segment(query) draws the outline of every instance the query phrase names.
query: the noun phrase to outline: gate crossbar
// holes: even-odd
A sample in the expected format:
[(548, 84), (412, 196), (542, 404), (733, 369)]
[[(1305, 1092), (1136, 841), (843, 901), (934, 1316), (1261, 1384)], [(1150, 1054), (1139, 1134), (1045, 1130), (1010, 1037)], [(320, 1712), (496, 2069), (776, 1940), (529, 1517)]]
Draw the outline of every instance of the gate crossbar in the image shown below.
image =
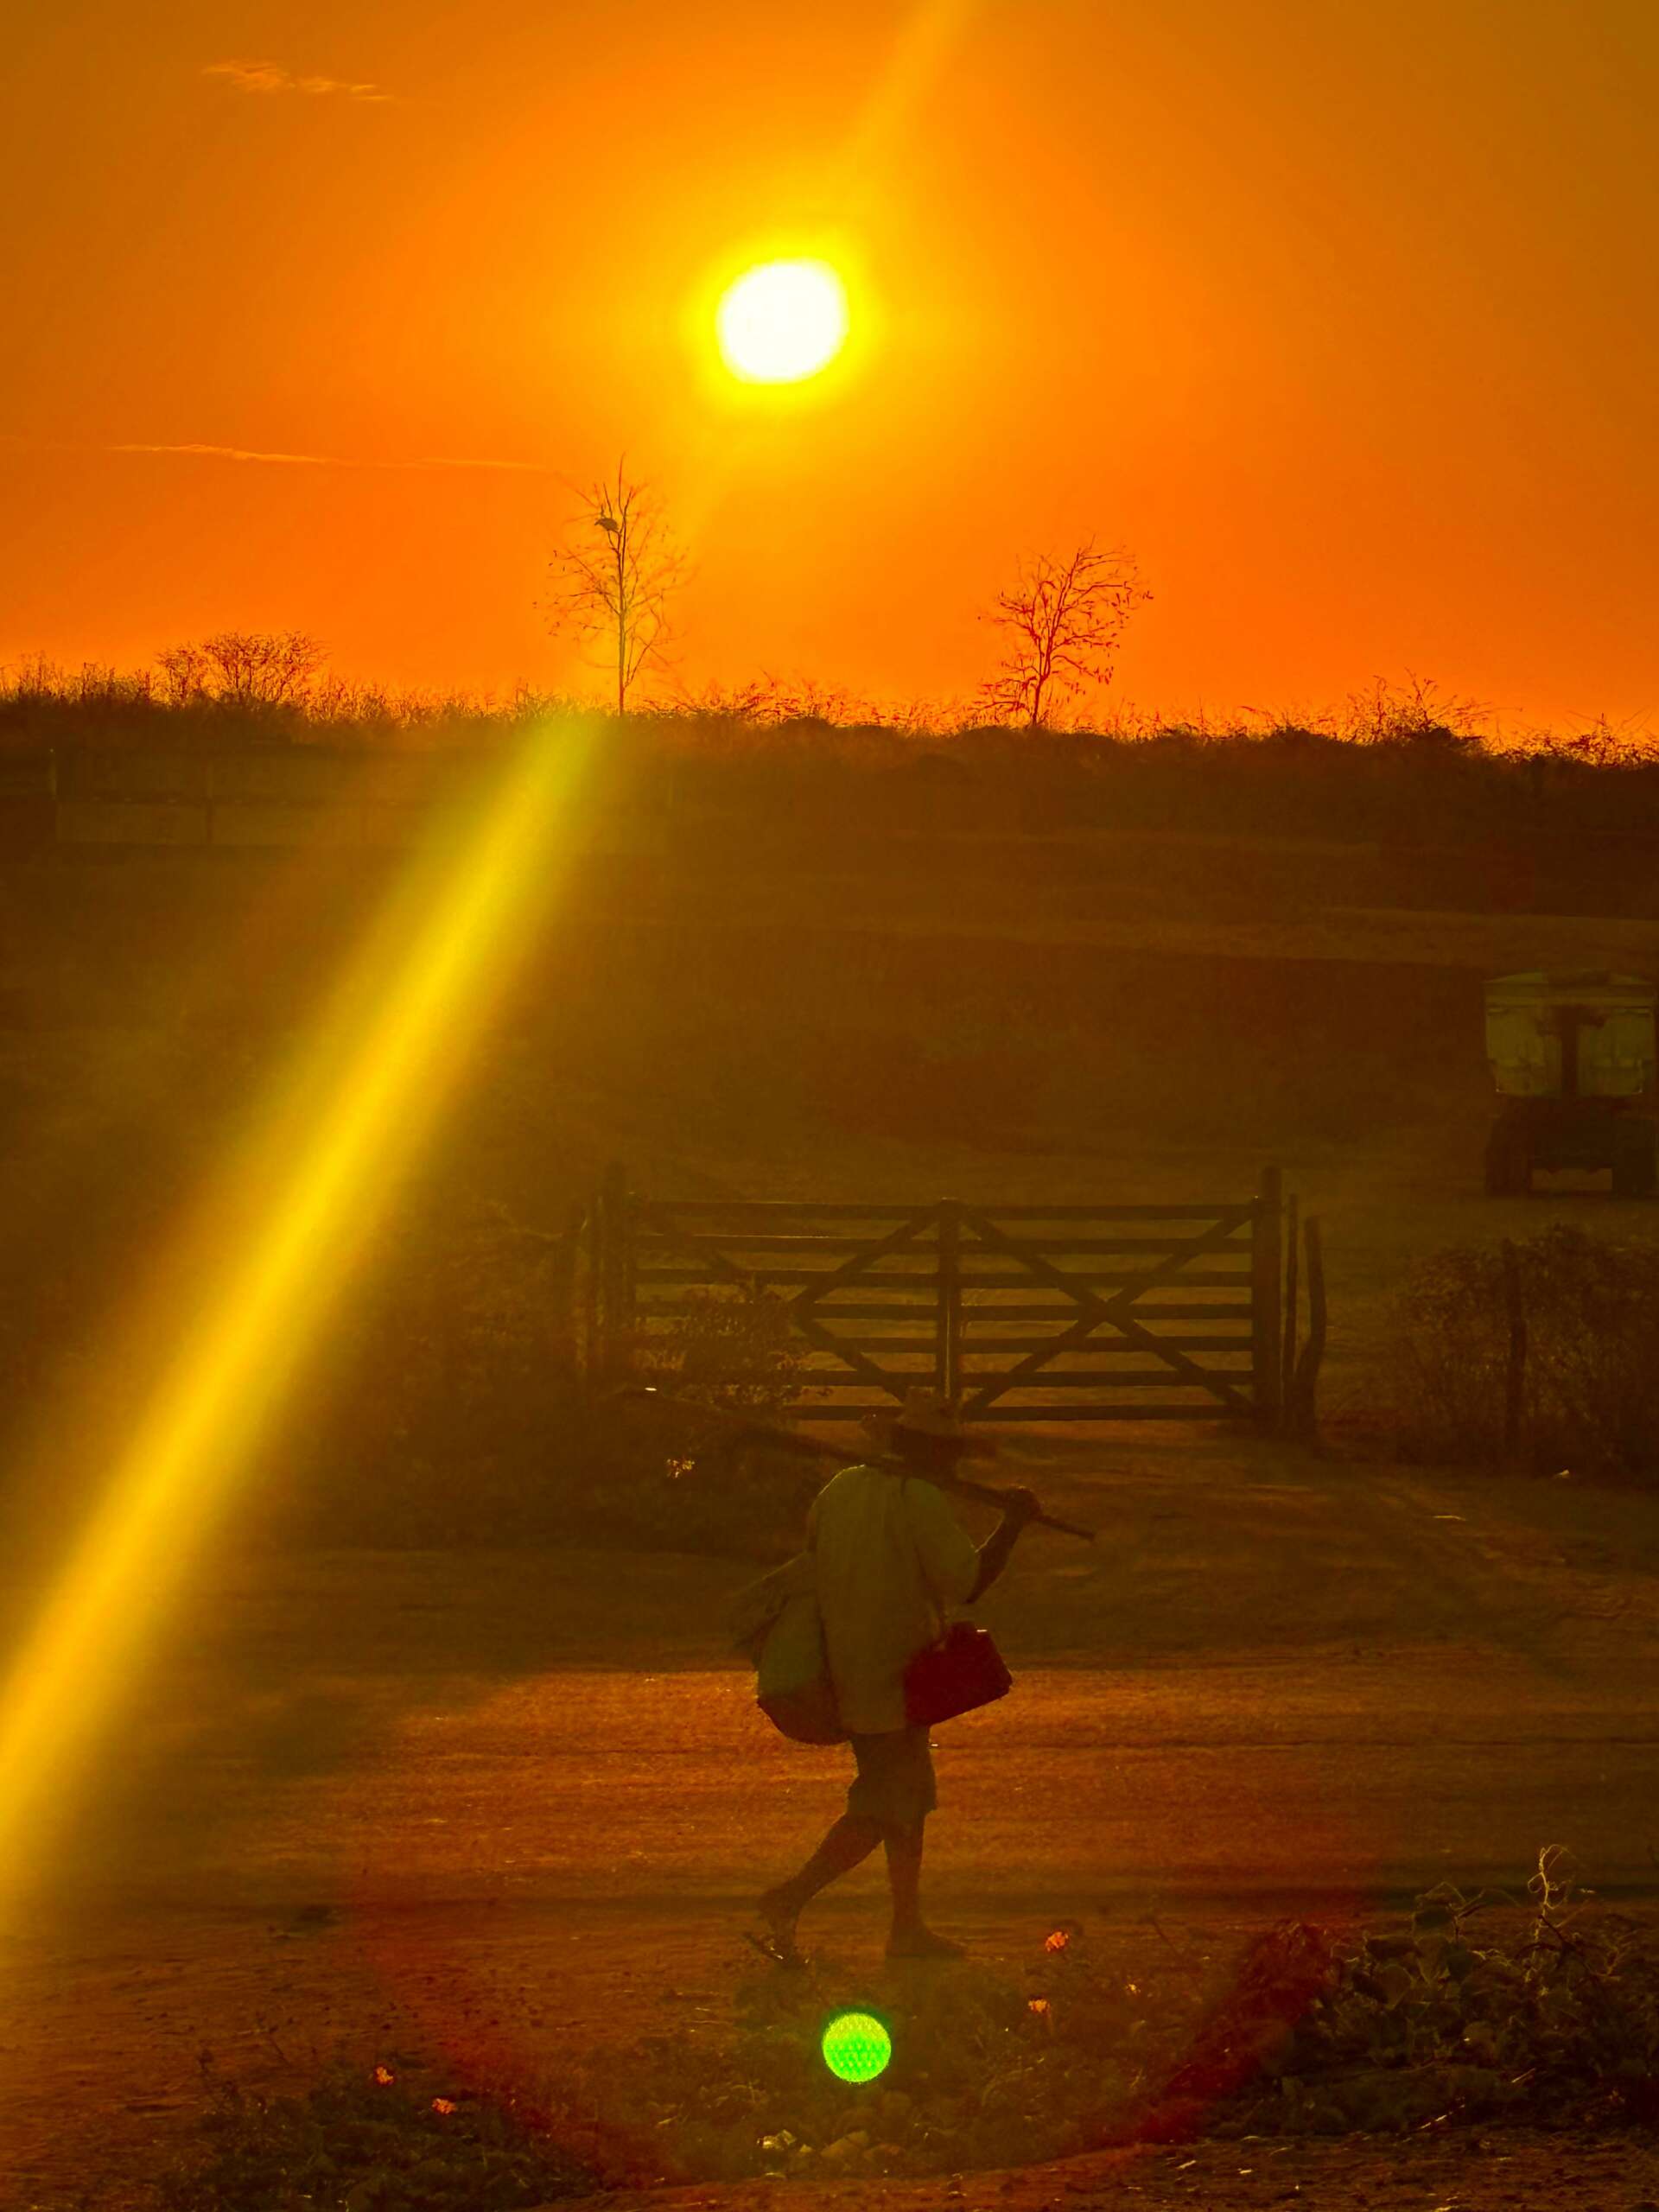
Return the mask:
[[(626, 1285), (625, 1311), (641, 1339), (686, 1313), (696, 1291), (777, 1300), (810, 1355), (793, 1411), (803, 1417), (843, 1418), (873, 1395), (891, 1403), (918, 1382), (950, 1390), (978, 1421), (1168, 1420), (1261, 1414), (1272, 1403), (1262, 1380), (1268, 1360), (1277, 1374), (1278, 1318), (1263, 1293), (1274, 1284), (1281, 1211), (1275, 1170), (1254, 1199), (1208, 1204), (978, 1207), (948, 1199), (919, 1208), (822, 1202), (626, 1199), (610, 1233)], [(1184, 1395), (1167, 1404), (1130, 1396), (1160, 1385)]]

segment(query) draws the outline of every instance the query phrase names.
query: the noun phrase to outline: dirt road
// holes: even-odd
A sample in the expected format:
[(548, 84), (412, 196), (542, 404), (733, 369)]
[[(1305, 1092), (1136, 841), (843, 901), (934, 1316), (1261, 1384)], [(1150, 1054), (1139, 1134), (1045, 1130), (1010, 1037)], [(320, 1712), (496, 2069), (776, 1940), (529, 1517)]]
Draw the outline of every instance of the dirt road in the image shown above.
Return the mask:
[[(225, 1563), (112, 1748), (99, 1796), (43, 1847), (29, 1915), (5, 1935), (0, 2162), (28, 2204), (56, 2205), (102, 2160), (120, 2194), (186, 2132), (199, 2099), (198, 2051), (242, 2079), (286, 2083), (334, 2041), (363, 2055), (404, 2042), (524, 2076), (719, 2010), (750, 1957), (738, 1942), (753, 1893), (802, 1855), (840, 1806), (846, 1755), (788, 1747), (753, 1712), (748, 1677), (718, 1649), (722, 1600), (747, 1570), (699, 1558), (404, 1554)], [(1007, 1702), (938, 1731), (941, 1808), (929, 1837), (931, 1911), (988, 1960), (1020, 1961), (1058, 1915), (1083, 1916), (1102, 1941), (1156, 1946), (1148, 1916), (1229, 1942), (1287, 1912), (1327, 1920), (1390, 1906), (1437, 1880), (1523, 1882), (1540, 1844), (1567, 1843), (1601, 1892), (1639, 1903), (1659, 1893), (1659, 1728), (1649, 1693), (1656, 1643), (1654, 1514), (1630, 1501), (1323, 1468), (1238, 1447), (1200, 1456), (1177, 1487), (1152, 1446), (1110, 1475), (1056, 1458), (1043, 1478), (1055, 1506), (1112, 1532), (1092, 1551), (1033, 1541), (986, 1611), (1019, 1677)], [(882, 1897), (874, 1862), (815, 1910), (815, 1940), (878, 1974)], [(1193, 2202), (1192, 2169), (1163, 2155), (1107, 2176), (1121, 2200)], [(1289, 2196), (1290, 2154), (1248, 2158), (1228, 2145), (1233, 2181)], [(1498, 2204), (1462, 2190), (1370, 2201)], [(1573, 2202), (1629, 2212), (1641, 2191)], [(1548, 2204), (1541, 2180), (1507, 2201)], [(999, 2201), (976, 2180), (957, 2202)]]

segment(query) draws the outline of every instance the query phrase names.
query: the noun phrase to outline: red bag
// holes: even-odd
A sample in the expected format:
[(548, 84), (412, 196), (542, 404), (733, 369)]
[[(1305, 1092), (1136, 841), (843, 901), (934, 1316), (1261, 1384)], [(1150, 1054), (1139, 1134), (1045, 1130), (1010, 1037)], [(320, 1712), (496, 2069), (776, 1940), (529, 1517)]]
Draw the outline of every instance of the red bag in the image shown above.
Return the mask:
[(965, 1620), (952, 1624), (938, 1641), (916, 1654), (906, 1665), (904, 1679), (907, 1724), (932, 1726), (1006, 1695), (1014, 1681), (989, 1634)]

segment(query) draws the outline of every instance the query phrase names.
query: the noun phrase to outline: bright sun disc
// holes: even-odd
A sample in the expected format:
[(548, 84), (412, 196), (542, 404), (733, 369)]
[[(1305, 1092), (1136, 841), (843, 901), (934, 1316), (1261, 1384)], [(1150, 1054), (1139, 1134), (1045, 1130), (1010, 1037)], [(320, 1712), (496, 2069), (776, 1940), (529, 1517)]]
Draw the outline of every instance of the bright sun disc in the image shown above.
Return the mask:
[(770, 262), (751, 269), (727, 290), (717, 310), (716, 331), (722, 359), (736, 377), (753, 383), (786, 383), (802, 380), (825, 367), (842, 348), (849, 326), (848, 302), (841, 280), (828, 264), (813, 259)]

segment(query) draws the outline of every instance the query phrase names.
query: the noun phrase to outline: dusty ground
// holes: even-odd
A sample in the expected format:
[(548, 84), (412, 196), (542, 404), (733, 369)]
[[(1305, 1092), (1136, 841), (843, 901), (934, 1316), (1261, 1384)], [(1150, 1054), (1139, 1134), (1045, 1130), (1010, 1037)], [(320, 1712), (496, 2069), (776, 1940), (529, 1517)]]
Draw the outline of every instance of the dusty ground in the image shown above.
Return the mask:
[(1100, 2155), (1015, 2172), (955, 2177), (923, 2183), (855, 2183), (809, 2189), (756, 2183), (721, 2191), (674, 2190), (607, 2202), (660, 2212), (718, 2204), (727, 2212), (912, 2212), (912, 2208), (959, 2208), (970, 2212), (1091, 2212), (1092, 2208), (1160, 2206), (1239, 2212), (1270, 2205), (1315, 2208), (1313, 2212), (1651, 2212), (1659, 2201), (1659, 2149), (1635, 2139), (1600, 2142), (1517, 2133), (1413, 2139), (1382, 2145), (1365, 2138), (1314, 2143), (1277, 2143), (1255, 2139)]
[[(226, 1559), (120, 1737), (100, 1799), (49, 1839), (29, 1916), (5, 1945), (0, 2162), (25, 2207), (68, 2205), (73, 2186), (105, 2173), (110, 2204), (140, 2202), (143, 2176), (185, 2136), (199, 2100), (198, 2051), (242, 2079), (292, 2086), (318, 2051), (416, 2047), (526, 2082), (643, 2031), (717, 2019), (753, 1959), (738, 1940), (752, 1894), (801, 1854), (839, 1804), (843, 1754), (788, 1747), (753, 1711), (749, 1680), (720, 1649), (721, 1605), (744, 1568), (680, 1555), (330, 1554), (303, 1560)], [(1603, 1894), (1641, 1908), (1659, 1893), (1659, 1736), (1649, 1688), (1659, 1633), (1659, 1504), (1569, 1489), (1340, 1468), (1263, 1446), (1128, 1432), (1111, 1449), (1045, 1442), (1020, 1467), (1062, 1510), (1102, 1530), (1092, 1549), (1034, 1533), (985, 1611), (1019, 1676), (1014, 1696), (938, 1732), (941, 1807), (929, 1840), (932, 1913), (990, 1961), (1028, 1959), (1054, 1916), (1074, 1913), (1127, 1955), (1155, 1953), (1163, 1928), (1224, 1948), (1286, 1912), (1326, 1920), (1389, 1909), (1437, 1879), (1522, 1882), (1541, 1843), (1567, 1842)], [(1650, 2146), (1464, 2136), (1380, 2145), (1211, 2144), (948, 2185), (862, 2184), (854, 2198), (1029, 2207), (1071, 2201), (1327, 2203), (1632, 2209), (1659, 2189)], [(880, 1974), (880, 1877), (867, 1867), (817, 1910), (813, 1937), (826, 1955)]]

